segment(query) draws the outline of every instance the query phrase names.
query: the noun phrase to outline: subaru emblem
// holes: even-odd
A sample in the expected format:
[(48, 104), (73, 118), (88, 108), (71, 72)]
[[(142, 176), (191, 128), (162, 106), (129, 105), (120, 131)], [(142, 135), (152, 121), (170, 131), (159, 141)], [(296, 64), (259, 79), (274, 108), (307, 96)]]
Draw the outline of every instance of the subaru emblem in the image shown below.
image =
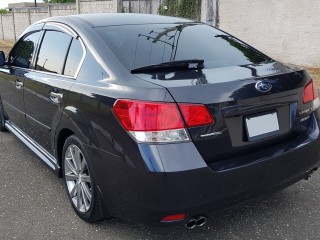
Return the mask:
[(258, 81), (255, 85), (255, 87), (258, 91), (263, 92), (267, 92), (271, 90), (272, 86), (273, 85), (269, 82), (263, 81)]

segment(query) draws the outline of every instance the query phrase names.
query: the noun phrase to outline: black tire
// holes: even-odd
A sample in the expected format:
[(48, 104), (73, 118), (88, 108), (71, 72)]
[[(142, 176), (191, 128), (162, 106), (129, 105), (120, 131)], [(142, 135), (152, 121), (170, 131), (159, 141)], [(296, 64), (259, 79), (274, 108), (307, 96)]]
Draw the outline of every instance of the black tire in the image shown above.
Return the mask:
[[(63, 149), (62, 160), (62, 166), (63, 176), (68, 198), (74, 210), (79, 217), (88, 222), (98, 222), (104, 219), (104, 212), (102, 198), (98, 192), (89, 159), (87, 154), (80, 140), (73, 135), (66, 139)], [(76, 165), (73, 161), (73, 159), (71, 154), (72, 150), (74, 155), (83, 155), (83, 158), (80, 157), (81, 161), (85, 160), (87, 166), (83, 172), (79, 171), (78, 175), (71, 171), (71, 167), (70, 163)], [(91, 196), (90, 205), (87, 210), (85, 202), (89, 199), (85, 193), (86, 193), (85, 189), (90, 189), (92, 198)], [(71, 191), (73, 184), (77, 192), (76, 196), (70, 196), (75, 194), (75, 192)], [(78, 202), (78, 194), (80, 191), (79, 198), (83, 200)], [(76, 180), (71, 180), (77, 176), (81, 176)], [(80, 150), (81, 154), (74, 152)], [(81, 190), (78, 192), (78, 186), (80, 186)], [(83, 180), (85, 175), (87, 181)], [(88, 175), (90, 180), (90, 184), (88, 181)], [(75, 159), (77, 158), (73, 156)], [(72, 170), (76, 170), (75, 168)]]
[(5, 124), (5, 118), (4, 111), (2, 106), (2, 102), (0, 98), (0, 131), (2, 132), (6, 131)]

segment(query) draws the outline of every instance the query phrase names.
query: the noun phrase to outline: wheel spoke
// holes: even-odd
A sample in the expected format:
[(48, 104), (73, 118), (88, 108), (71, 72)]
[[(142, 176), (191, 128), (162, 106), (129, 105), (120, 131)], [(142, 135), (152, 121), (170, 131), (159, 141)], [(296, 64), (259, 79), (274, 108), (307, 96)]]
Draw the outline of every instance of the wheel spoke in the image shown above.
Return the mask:
[(69, 148), (68, 147), (70, 155), (74, 163), (75, 160), (73, 159), (75, 159), (73, 151), (73, 149), (70, 145)]
[(86, 212), (89, 208), (90, 206), (90, 203), (89, 203), (86, 195), (84, 191), (83, 184), (81, 188), (82, 201), (84, 205), (85, 209)]
[(82, 181), (87, 183), (91, 183), (91, 179), (90, 176), (86, 175), (82, 175)]
[(77, 177), (79, 176), (72, 173), (68, 173), (66, 174), (65, 175), (65, 180), (68, 181), (73, 181), (78, 180), (79, 177)]
[(81, 170), (80, 168), (80, 173), (83, 174), (87, 168), (86, 162), (84, 158), (84, 156), (81, 162), (81, 168), (80, 166)]
[(72, 164), (71, 159), (72, 158), (66, 158), (65, 161), (66, 165), (65, 163), (65, 168), (69, 168), (64, 170), (68, 172), (70, 171), (75, 174), (76, 174), (77, 171), (76, 170), (75, 166)]
[(80, 172), (81, 170), (81, 153), (79, 149), (75, 147), (74, 150), (74, 160), (76, 167), (77, 171)]
[(73, 198), (74, 197), (76, 197), (77, 191), (77, 186), (78, 184), (77, 183), (75, 184), (74, 185), (70, 192), (70, 196)]
[(76, 205), (77, 209), (79, 209), (80, 211), (82, 199), (81, 192), (81, 187), (79, 183), (77, 183), (77, 197), (76, 195), (77, 199), (77, 207)]
[(87, 184), (86, 183), (82, 183), (82, 186), (85, 194), (89, 201), (91, 202), (92, 197), (91, 192)]

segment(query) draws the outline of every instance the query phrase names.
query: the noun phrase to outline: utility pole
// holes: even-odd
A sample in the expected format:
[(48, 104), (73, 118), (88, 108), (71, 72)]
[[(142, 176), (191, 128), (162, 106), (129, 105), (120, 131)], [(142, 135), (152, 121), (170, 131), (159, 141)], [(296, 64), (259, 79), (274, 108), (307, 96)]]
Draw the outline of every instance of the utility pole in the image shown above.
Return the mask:
[(37, 7), (37, 0), (34, 0), (34, 6)]

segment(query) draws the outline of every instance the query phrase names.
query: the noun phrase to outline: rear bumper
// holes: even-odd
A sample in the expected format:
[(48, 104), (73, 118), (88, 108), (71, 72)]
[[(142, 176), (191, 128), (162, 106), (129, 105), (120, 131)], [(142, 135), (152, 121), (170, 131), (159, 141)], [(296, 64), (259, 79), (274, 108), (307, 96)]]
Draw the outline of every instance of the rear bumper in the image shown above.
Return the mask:
[[(286, 144), (269, 149), (263, 156), (257, 155), (256, 160), (237, 165), (232, 165), (215, 171), (213, 166), (202, 166), (203, 163), (193, 169), (173, 172), (155, 172), (139, 170), (126, 165), (121, 158), (109, 154), (88, 149), (92, 157), (95, 176), (109, 212), (113, 216), (133, 221), (139, 221), (156, 225), (170, 225), (178, 223), (184, 223), (194, 215), (208, 215), (221, 211), (249, 200), (280, 189), (292, 184), (306, 177), (320, 165), (320, 147), (318, 112), (310, 120), (308, 131), (304, 136), (294, 139)], [(161, 223), (162, 217), (186, 212), (187, 216), (184, 221), (166, 223)], [(182, 151), (178, 156), (186, 159), (190, 157)]]

